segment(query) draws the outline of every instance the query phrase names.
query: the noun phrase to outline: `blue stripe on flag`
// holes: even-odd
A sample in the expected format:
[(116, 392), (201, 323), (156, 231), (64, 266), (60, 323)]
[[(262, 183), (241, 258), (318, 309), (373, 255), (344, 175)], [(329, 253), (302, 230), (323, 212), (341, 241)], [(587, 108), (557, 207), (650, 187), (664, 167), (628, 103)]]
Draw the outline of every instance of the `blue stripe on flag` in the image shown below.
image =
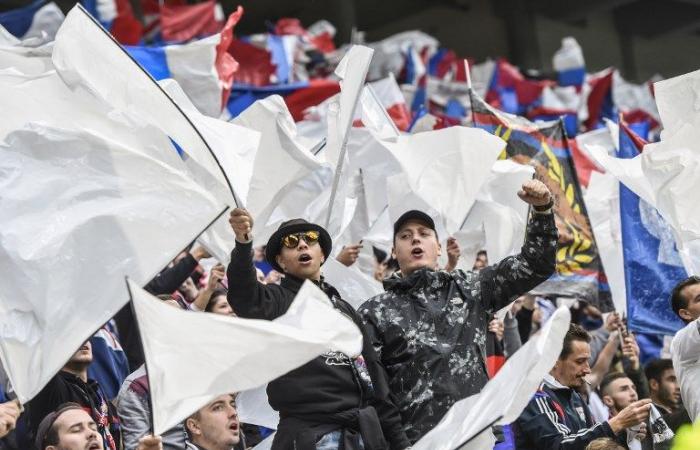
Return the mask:
[(585, 67), (580, 67), (566, 70), (558, 72), (558, 84), (561, 86), (580, 86), (583, 84), (585, 77)]
[(271, 62), (276, 65), (276, 72), (278, 79), (278, 83), (283, 84), (288, 82), (289, 80), (290, 67), (289, 66), (285, 48), (283, 42), (283, 37), (275, 35), (268, 35), (268, 49), (271, 53)]
[(156, 80), (160, 80), (171, 77), (167, 61), (166, 51), (164, 47), (127, 46), (124, 47), (130, 55), (153, 76)]

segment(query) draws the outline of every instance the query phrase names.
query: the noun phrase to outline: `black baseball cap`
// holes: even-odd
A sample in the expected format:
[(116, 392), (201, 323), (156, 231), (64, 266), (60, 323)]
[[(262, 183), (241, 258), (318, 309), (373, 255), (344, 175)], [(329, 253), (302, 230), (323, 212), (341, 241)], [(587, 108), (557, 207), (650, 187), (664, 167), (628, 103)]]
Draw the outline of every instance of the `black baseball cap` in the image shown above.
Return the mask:
[(402, 226), (406, 223), (410, 221), (418, 221), (424, 223), (437, 234), (434, 221), (429, 215), (421, 211), (417, 210), (411, 210), (406, 212), (399, 217), (394, 224), (394, 238), (398, 233)]

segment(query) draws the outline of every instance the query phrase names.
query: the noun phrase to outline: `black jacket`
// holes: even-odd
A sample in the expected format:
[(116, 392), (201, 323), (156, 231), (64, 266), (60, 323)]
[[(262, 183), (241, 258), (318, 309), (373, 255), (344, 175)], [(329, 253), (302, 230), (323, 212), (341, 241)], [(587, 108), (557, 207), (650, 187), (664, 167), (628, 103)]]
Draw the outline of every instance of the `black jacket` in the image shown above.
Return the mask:
[[(270, 405), (280, 413), (281, 421), (273, 448), (284, 448), (279, 442), (293, 443), (296, 430), (284, 423), (289, 418), (289, 423), (320, 424), (326, 420), (331, 421), (339, 414), (354, 411), (356, 420), (362, 407), (373, 406), (377, 411), (384, 436), (390, 443), (392, 449), (403, 449), (409, 445), (401, 426), (400, 417), (396, 408), (388, 399), (388, 387), (385, 373), (365, 333), (364, 326), (352, 306), (341, 299), (336, 289), (322, 281), (318, 285), (328, 296), (336, 309), (353, 320), (364, 334), (362, 357), (372, 381), (371, 389), (361, 380), (355, 362), (343, 354), (332, 352), (320, 356), (269, 383), (267, 389)], [(258, 282), (252, 259), (252, 243), (236, 243), (227, 272), (229, 286), (228, 300), (237, 315), (246, 318), (273, 320), (286, 312), (304, 281), (286, 274), (280, 285), (264, 285)]]
[(557, 233), (552, 214), (533, 214), (529, 224), (526, 241), (519, 255), (505, 258), (497, 264), (476, 272), (457, 270), (451, 272), (420, 269), (405, 277), (396, 274), (384, 281), (386, 292), (361, 305), (359, 311), (366, 324), (372, 342), (388, 373), (391, 392), (401, 413), (405, 431), (410, 441), (415, 442), (435, 426), (454, 403), (480, 391), (488, 380), (486, 365), (486, 341), (487, 327), (492, 314), (547, 279), (554, 272)]
[(549, 375), (513, 425), (517, 450), (585, 450), (586, 446), (593, 440), (604, 437), (617, 438), (607, 422), (595, 424), (589, 409), (578, 393), (567, 387), (562, 386), (555, 382)]
[(60, 371), (49, 382), (32, 400), (27, 403), (28, 426), (30, 435), (33, 441), (38, 427), (43, 418), (65, 402), (73, 402), (83, 406), (96, 423), (104, 442), (104, 448), (107, 450), (120, 448), (120, 427), (119, 420), (114, 407), (107, 399), (96, 381), (88, 379), (87, 384), (71, 373)]

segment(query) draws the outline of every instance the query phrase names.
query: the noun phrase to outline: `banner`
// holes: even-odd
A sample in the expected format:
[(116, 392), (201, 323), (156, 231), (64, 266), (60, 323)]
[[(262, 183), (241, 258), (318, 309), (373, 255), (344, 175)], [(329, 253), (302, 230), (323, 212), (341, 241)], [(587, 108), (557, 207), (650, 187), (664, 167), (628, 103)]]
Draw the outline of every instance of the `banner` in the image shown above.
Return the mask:
[(500, 112), (489, 105), (472, 91), (471, 95), (474, 125), (502, 138), (507, 144), (500, 155), (500, 159), (509, 159), (522, 164), (529, 164), (535, 167), (536, 177), (545, 183), (554, 196), (554, 209), (559, 238), (556, 262), (556, 274), (531, 292), (541, 296), (570, 297), (585, 301), (605, 312), (613, 310), (611, 294), (594, 239), (565, 131), (561, 121), (549, 122), (535, 124), (521, 117)]

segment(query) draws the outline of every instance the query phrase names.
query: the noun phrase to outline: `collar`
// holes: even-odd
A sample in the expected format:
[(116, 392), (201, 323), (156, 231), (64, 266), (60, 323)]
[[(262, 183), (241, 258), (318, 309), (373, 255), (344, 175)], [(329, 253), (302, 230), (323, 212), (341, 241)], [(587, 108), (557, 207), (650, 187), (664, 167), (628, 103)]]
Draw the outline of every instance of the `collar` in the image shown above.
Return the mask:
[(404, 277), (399, 270), (383, 281), (384, 290), (409, 290), (423, 287), (437, 280), (440, 285), (444, 284), (450, 276), (448, 272), (444, 271), (438, 271), (427, 267), (423, 267)]
[(543, 378), (543, 382), (548, 386), (553, 389), (564, 390), (571, 390), (571, 388), (563, 385), (554, 378), (551, 374), (547, 373)]
[[(301, 288), (306, 279), (302, 279), (297, 277), (290, 274), (285, 273), (283, 278), (280, 283), (280, 287), (281, 286), (292, 291), (296, 294)], [(317, 286), (322, 289), (324, 285), (324, 280), (322, 275), (319, 281), (309, 279)]]

